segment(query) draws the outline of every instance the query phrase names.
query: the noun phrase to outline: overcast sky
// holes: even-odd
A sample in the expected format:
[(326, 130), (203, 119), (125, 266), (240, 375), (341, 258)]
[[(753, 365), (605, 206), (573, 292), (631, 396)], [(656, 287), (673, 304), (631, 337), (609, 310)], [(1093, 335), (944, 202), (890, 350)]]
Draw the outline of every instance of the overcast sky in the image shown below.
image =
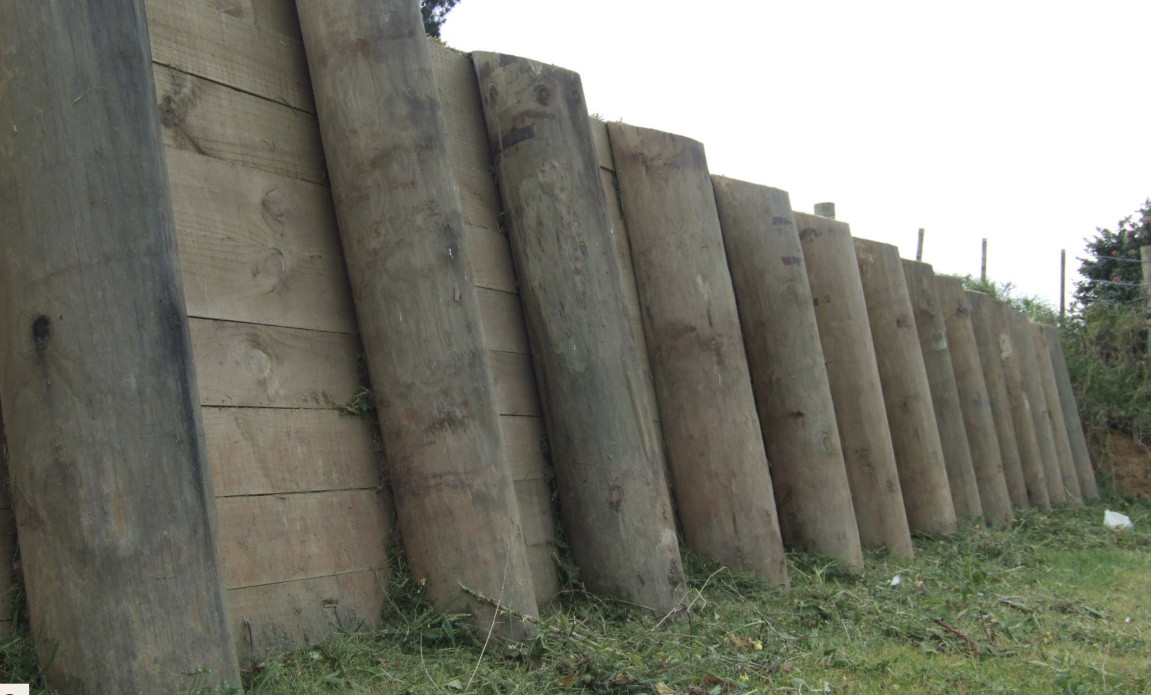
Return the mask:
[(816, 202), (835, 201), (838, 218), (850, 223), (854, 235), (898, 244), (904, 257), (914, 258), (918, 227), (926, 228), (924, 260), (941, 272), (979, 275), (981, 237), (989, 240), (988, 276), (1058, 304), (1060, 248), (1068, 251), (1068, 303), (1084, 248), (1084, 238), (1134, 212), (1151, 193), (1151, 58), (1146, 50), (1151, 32), (1151, 1), (1095, 2), (839, 2), (734, 0), (692, 3), (646, 0), (461, 0), (443, 28), (443, 40), (460, 50), (497, 50), (563, 66), (581, 73), (590, 110), (605, 118), (678, 133), (704, 142), (711, 172), (787, 189), (795, 209), (810, 211)]

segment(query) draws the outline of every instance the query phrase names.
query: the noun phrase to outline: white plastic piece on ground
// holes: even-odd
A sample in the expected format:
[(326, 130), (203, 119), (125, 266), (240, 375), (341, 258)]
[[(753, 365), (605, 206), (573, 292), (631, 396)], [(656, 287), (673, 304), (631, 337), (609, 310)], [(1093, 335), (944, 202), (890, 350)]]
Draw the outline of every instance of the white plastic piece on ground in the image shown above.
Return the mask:
[(902, 582), (902, 578), (901, 574), (896, 574), (890, 582), (890, 586), (895, 587), (900, 586)]
[(1133, 524), (1130, 518), (1123, 514), (1106, 509), (1104, 516), (1104, 525), (1111, 529), (1123, 529), (1132, 528)]

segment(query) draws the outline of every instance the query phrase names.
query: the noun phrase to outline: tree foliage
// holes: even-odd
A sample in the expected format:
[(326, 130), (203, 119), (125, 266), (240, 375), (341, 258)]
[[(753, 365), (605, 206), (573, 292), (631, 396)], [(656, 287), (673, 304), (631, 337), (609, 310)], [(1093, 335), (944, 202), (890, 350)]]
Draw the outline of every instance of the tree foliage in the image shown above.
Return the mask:
[(1151, 245), (1151, 198), (1138, 211), (1119, 222), (1114, 230), (1102, 228), (1098, 229), (1094, 237), (1085, 240), (1087, 245), (1087, 257), (1081, 260), (1080, 272), (1085, 279), (1079, 282), (1075, 294), (1077, 300), (1085, 307), (1099, 302), (1114, 303), (1120, 302), (1129, 303), (1138, 300), (1140, 295), (1138, 286), (1141, 280), (1140, 246)]
[(440, 28), (445, 23), (447, 14), (457, 5), (460, 0), (420, 0), (420, 6), (426, 34), (436, 38), (440, 38)]

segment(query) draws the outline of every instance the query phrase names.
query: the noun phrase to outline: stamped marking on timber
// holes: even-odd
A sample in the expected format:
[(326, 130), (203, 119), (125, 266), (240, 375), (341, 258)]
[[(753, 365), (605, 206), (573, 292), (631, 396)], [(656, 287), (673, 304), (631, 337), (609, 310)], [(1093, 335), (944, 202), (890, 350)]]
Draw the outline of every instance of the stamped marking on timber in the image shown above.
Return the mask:
[(51, 333), (51, 321), (48, 316), (42, 314), (35, 319), (32, 325), (32, 338), (37, 352), (42, 353), (46, 348), (48, 339)]
[(506, 150), (518, 144), (531, 139), (535, 137), (534, 125), (528, 125), (524, 127), (512, 129), (501, 138), (501, 150)]
[(784, 256), (780, 258), (784, 266), (797, 266), (802, 264), (802, 258), (795, 256)]

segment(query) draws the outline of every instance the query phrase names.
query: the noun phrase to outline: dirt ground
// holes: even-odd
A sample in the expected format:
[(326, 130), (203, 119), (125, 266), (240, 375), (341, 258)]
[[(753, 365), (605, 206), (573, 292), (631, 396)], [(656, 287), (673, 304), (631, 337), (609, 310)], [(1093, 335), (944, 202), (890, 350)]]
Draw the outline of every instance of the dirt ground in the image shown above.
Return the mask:
[(1100, 446), (1096, 451), (1101, 451), (1098, 464), (1100, 473), (1110, 478), (1115, 488), (1122, 494), (1128, 496), (1137, 496), (1151, 500), (1151, 447), (1119, 433), (1106, 433), (1101, 439)]

